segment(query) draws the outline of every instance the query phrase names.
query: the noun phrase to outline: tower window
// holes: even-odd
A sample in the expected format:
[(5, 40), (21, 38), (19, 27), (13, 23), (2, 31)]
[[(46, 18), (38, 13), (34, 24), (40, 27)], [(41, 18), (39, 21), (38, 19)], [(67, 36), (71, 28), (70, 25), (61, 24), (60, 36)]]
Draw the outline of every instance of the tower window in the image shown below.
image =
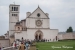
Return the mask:
[(14, 15), (17, 16), (17, 14)]
[(18, 11), (18, 7), (14, 8), (17, 10), (15, 11)]
[(13, 8), (12, 6), (12, 10), (13, 12)]
[(17, 16), (17, 14), (12, 14), (12, 16)]
[(15, 14), (14, 15), (15, 17)]
[(14, 14), (11, 15), (14, 16)]
[(16, 6), (15, 8), (14, 6), (14, 12), (15, 10)]
[(14, 7), (14, 11), (18, 11), (18, 7)]

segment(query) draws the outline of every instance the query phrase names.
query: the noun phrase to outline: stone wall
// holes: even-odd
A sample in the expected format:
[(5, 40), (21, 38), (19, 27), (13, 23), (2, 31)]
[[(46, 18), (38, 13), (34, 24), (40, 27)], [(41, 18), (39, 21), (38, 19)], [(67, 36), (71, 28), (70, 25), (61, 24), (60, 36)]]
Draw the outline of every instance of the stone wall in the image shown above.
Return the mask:
[(10, 44), (8, 43), (10, 42), (9, 39), (0, 39), (0, 43), (1, 47), (9, 47)]
[(75, 33), (59, 33), (58, 36), (59, 41), (60, 40), (71, 39), (75, 39)]

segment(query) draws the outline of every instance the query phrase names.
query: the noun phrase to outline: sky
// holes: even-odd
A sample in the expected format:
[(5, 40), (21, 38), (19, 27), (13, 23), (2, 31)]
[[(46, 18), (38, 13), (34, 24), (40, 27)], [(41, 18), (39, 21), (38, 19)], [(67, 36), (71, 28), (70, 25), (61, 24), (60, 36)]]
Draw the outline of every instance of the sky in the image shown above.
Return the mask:
[(75, 0), (0, 0), (0, 35), (4, 35), (9, 29), (9, 6), (10, 4), (14, 4), (14, 3), (18, 5), (20, 5), (20, 10), (19, 19), (21, 20), (26, 18), (26, 12), (31, 12), (32, 13), (38, 6), (39, 4), (39, 7), (45, 12), (43, 13), (48, 13), (49, 14), (50, 22), (50, 28), (53, 29), (58, 29), (60, 33), (61, 32), (65, 32), (70, 25), (73, 29), (75, 32)]

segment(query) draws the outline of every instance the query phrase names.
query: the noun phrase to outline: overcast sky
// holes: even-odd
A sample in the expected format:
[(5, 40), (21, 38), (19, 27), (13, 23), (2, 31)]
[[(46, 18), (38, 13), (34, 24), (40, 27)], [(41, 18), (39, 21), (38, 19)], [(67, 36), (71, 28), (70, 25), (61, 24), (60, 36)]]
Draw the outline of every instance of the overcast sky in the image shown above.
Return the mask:
[(20, 5), (20, 20), (26, 18), (26, 12), (33, 12), (38, 6), (39, 5), (42, 10), (46, 13), (49, 13), (50, 23), (50, 28), (53, 29), (59, 29), (59, 32), (67, 31), (65, 30), (70, 26), (72, 26), (74, 31), (75, 31), (75, 0), (5, 0), (0, 0), (0, 35), (2, 35), (6, 33), (9, 29), (9, 6), (11, 3), (12, 5), (14, 1), (16, 2), (14, 3)]

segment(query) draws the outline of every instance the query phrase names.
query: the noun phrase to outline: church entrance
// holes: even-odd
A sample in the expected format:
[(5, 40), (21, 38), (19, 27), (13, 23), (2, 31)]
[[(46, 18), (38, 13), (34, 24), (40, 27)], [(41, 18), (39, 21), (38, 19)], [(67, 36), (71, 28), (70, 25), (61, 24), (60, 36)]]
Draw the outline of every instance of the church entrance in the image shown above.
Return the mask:
[(38, 30), (37, 32), (36, 30), (35, 36), (35, 40), (42, 40), (43, 39), (43, 35), (42, 31)]

